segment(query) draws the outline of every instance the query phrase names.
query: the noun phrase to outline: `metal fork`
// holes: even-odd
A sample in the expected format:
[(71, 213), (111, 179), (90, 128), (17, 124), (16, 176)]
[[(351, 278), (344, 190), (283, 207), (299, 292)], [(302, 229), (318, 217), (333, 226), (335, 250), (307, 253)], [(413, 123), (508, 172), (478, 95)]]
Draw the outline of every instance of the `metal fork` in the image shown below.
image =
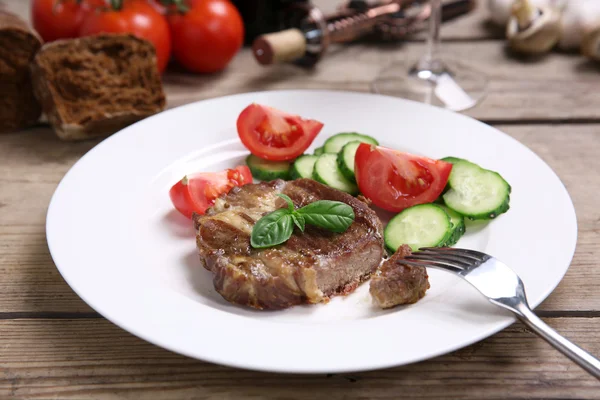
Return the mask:
[(527, 300), (523, 283), (519, 276), (510, 268), (495, 258), (484, 253), (472, 250), (452, 248), (423, 248), (400, 261), (405, 264), (411, 266), (431, 267), (453, 272), (464, 279), (477, 289), (493, 303), (514, 313), (518, 319), (553, 346), (599, 380), (600, 378), (600, 361), (589, 353), (563, 337), (551, 328), (532, 311)]

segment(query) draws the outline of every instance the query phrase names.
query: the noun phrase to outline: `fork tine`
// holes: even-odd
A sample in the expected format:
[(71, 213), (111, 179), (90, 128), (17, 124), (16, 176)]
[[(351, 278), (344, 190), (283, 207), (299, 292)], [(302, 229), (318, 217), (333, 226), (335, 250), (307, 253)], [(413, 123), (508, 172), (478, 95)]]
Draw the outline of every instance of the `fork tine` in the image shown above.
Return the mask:
[(449, 263), (457, 264), (456, 266), (463, 268), (467, 268), (473, 265), (473, 260), (463, 257), (455, 255), (450, 252), (432, 252), (427, 250), (424, 250), (410, 255), (415, 258), (432, 260), (437, 261), (443, 261)]
[(459, 249), (466, 254), (468, 254), (474, 256), (479, 257), (482, 262), (492, 258), (491, 256), (485, 253), (479, 251), (468, 249)]
[(436, 255), (441, 254), (446, 254), (450, 253), (456, 256), (461, 256), (470, 260), (478, 261), (479, 262), (483, 262), (490, 258), (490, 256), (484, 253), (472, 250), (466, 249), (446, 247), (438, 247), (440, 248), (432, 247), (425, 247), (418, 250), (425, 251), (429, 251), (435, 253)]
[(448, 270), (456, 273), (460, 273), (463, 269), (459, 268), (454, 265), (450, 265), (440, 261), (430, 260), (413, 260), (405, 258), (405, 259), (400, 260), (400, 263), (415, 267), (427, 267), (438, 268)]
[(475, 250), (467, 249), (454, 249), (456, 252), (461, 254), (466, 257), (471, 257), (478, 260), (478, 261), (482, 263), (490, 259), (492, 257), (487, 254)]

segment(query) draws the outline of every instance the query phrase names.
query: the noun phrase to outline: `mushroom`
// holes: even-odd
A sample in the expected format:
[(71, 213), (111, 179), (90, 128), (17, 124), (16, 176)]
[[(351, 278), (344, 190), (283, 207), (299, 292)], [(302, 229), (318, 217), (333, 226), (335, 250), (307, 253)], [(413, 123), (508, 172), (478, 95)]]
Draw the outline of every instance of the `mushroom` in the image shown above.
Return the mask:
[(595, 60), (600, 61), (600, 18), (596, 24), (595, 28), (590, 30), (585, 33), (581, 45), (581, 52), (587, 57)]
[[(497, 25), (505, 28), (511, 16), (511, 7), (515, 0), (488, 0), (487, 5), (491, 21)], [(549, 6), (561, 9), (567, 3), (574, 1), (581, 1), (579, 0), (530, 0), (530, 3), (538, 7)]]
[(563, 50), (579, 50), (583, 39), (584, 33), (591, 30), (600, 19), (600, 1), (596, 0), (570, 0), (563, 10), (561, 19), (562, 29), (562, 35), (557, 46)]
[(490, 18), (492, 22), (499, 26), (505, 27), (510, 17), (510, 11), (513, 1), (514, 0), (489, 0), (487, 4)]
[(528, 0), (516, 0), (513, 4), (506, 32), (511, 48), (519, 52), (530, 54), (541, 54), (549, 51), (554, 47), (560, 38), (561, 34), (560, 13), (556, 8), (547, 6), (536, 7)]

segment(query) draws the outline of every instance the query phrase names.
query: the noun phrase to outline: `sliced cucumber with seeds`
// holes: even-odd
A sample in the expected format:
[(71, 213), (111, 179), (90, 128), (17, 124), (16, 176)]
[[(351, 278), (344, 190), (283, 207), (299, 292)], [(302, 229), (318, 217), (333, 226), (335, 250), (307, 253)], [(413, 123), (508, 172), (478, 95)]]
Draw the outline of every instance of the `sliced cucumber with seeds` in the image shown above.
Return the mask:
[(343, 133), (339, 133), (327, 139), (323, 147), (325, 153), (336, 153), (340, 152), (345, 145), (350, 142), (357, 141), (377, 145), (379, 144), (377, 140), (369, 136), (357, 133), (351, 132), (347, 132)]
[(324, 153), (324, 147), (322, 146), (317, 148), (314, 151), (314, 155), (317, 156), (318, 156)]
[[(445, 157), (439, 160), (444, 161), (453, 164), (460, 161), (468, 161), (457, 157), (449, 156), (450, 157)], [(444, 194), (450, 189), (449, 184), (446, 184), (445, 188), (441, 194), (434, 202), (438, 204), (444, 204), (443, 198), (443, 194)]]
[(334, 188), (351, 194), (358, 194), (358, 188), (356, 184), (345, 177), (337, 167), (337, 155), (326, 153), (319, 156), (314, 166), (314, 179), (317, 181)]
[(405, 209), (390, 220), (384, 231), (384, 238), (386, 246), (391, 250), (395, 251), (403, 244), (409, 245), (413, 251), (417, 251), (420, 247), (435, 247), (444, 245), (452, 233), (452, 224), (449, 216), (443, 208), (435, 204), (421, 204)]
[(343, 175), (350, 180), (354, 182), (356, 181), (355, 178), (354, 168), (355, 164), (355, 157), (357, 150), (361, 143), (362, 142), (357, 141), (353, 141), (344, 145), (342, 149), (337, 155), (338, 167)]
[(290, 179), (290, 175), (291, 163), (286, 161), (268, 161), (251, 154), (246, 158), (246, 162), (254, 178), (261, 180), (268, 181), (278, 179), (282, 179), (286, 180)]
[(313, 155), (302, 155), (295, 160), (292, 166), (291, 171), (291, 175), (292, 179), (303, 178), (313, 178), (314, 166), (319, 156)]
[(443, 195), (443, 199), (446, 206), (472, 220), (484, 220), (496, 218), (499, 215), (508, 211), (509, 207), (511, 187), (497, 172), (484, 169), (473, 163), (466, 161), (459, 161), (454, 164), (448, 183), (450, 189)]
[(450, 218), (452, 224), (452, 228), (451, 233), (449, 237), (443, 245), (445, 247), (449, 247), (455, 245), (464, 234), (466, 230), (466, 226), (465, 224), (464, 217), (460, 214), (449, 208), (442, 206)]

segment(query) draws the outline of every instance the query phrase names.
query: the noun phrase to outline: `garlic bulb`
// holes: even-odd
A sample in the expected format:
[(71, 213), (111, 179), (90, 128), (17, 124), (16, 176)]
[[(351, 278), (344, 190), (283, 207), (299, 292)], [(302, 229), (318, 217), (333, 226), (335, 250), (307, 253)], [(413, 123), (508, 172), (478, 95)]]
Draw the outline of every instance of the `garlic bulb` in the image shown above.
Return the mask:
[[(496, 24), (502, 27), (506, 26), (509, 20), (511, 13), (511, 8), (514, 0), (488, 0), (488, 11), (489, 11), (491, 20)], [(568, 3), (572, 1), (581, 1), (579, 0), (530, 0), (531, 4), (539, 7), (548, 6), (556, 8), (560, 10)], [(594, 0), (596, 1), (600, 3), (600, 0)]]
[(575, 50), (579, 49), (585, 32), (600, 24), (600, 1), (596, 0), (571, 0), (566, 3), (561, 20), (563, 33), (557, 46), (564, 50)]

